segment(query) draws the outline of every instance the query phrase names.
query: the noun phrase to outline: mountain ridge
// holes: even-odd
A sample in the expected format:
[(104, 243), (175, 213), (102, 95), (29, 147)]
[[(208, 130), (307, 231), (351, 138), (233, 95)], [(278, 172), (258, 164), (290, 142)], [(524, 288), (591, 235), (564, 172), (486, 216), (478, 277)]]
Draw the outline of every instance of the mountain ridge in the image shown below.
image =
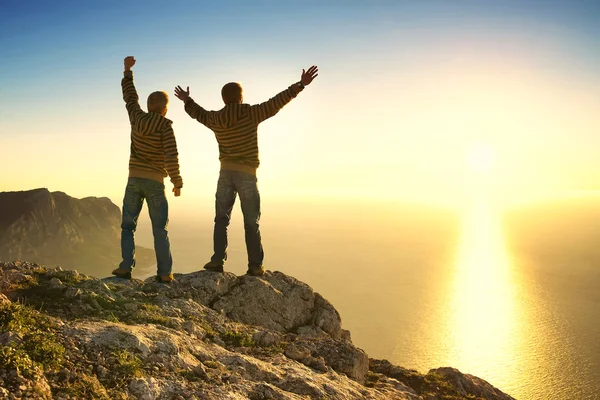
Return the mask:
[[(120, 233), (121, 213), (119, 208), (106, 197), (87, 197), (80, 199), (74, 198), (61, 191), (50, 192), (46, 187), (26, 191), (0, 192), (0, 259), (11, 260), (24, 259), (49, 265), (60, 265), (66, 268), (76, 267), (89, 273), (95, 273), (99, 270), (109, 270), (120, 262)], [(137, 246), (136, 251), (138, 266), (143, 267), (151, 265), (155, 262), (153, 250)]]

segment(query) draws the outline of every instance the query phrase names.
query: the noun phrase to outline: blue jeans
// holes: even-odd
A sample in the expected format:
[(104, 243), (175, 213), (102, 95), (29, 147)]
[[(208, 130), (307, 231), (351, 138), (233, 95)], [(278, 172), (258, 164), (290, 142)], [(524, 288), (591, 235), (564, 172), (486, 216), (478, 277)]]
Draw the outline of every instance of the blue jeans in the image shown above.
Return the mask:
[(245, 239), (248, 257), (248, 268), (253, 269), (262, 267), (264, 255), (260, 236), (259, 223), (261, 214), (260, 207), (260, 196), (257, 185), (257, 179), (255, 175), (237, 171), (221, 170), (217, 186), (215, 206), (216, 212), (214, 230), (214, 253), (210, 260), (215, 263), (224, 263), (227, 258), (227, 233), (236, 196), (239, 194), (244, 221)]
[(134, 233), (136, 229), (138, 218), (142, 208), (144, 199), (146, 200), (152, 225), (154, 240), (154, 245), (157, 261), (157, 275), (168, 276), (172, 270), (172, 259), (167, 229), (168, 221), (168, 203), (165, 195), (164, 184), (150, 179), (142, 178), (129, 178), (126, 188), (123, 203), (121, 242), (122, 256), (123, 261), (119, 264), (121, 269), (132, 270), (135, 266), (135, 248)]

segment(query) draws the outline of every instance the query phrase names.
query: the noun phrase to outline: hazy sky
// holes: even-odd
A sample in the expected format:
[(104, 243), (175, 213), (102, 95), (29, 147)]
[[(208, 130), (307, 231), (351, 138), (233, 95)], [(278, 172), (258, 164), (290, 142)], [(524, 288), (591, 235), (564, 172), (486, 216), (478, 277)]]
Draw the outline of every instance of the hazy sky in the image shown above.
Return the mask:
[(193, 98), (207, 109), (221, 109), (220, 89), (225, 82), (240, 81), (245, 89), (245, 102), (254, 103), (266, 100), (299, 79), (302, 68), (319, 65), (319, 78), (277, 115), (259, 127), (260, 191), (271, 198), (314, 197), (399, 199), (438, 204), (459, 204), (468, 193), (485, 188), (508, 202), (565, 192), (600, 189), (600, 1), (286, 1), (169, 2), (5, 1), (0, 2), (0, 154), (4, 169), (0, 191), (46, 187), (76, 196), (108, 196), (119, 203), (126, 183), (130, 132), (120, 87), (123, 57), (134, 54), (138, 62), (134, 68), (142, 108), (150, 91), (165, 90), (172, 96), (168, 117), (174, 121), (184, 182), (183, 205), (213, 197), (219, 167), (217, 146), (212, 132), (184, 114), (182, 103), (172, 95), (174, 85), (190, 86)]

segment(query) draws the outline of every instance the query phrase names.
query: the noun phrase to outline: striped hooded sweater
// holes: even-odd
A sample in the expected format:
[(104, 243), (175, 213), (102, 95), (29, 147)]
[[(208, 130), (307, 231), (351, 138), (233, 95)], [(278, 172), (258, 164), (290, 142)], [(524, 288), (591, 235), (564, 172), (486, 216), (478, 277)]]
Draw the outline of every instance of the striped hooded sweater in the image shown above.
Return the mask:
[(140, 108), (138, 95), (133, 82), (133, 71), (125, 71), (122, 81), (123, 98), (128, 112), (131, 125), (131, 143), (129, 165), (129, 177), (135, 177), (148, 178), (163, 183), (164, 177), (169, 176), (175, 188), (181, 188), (183, 184), (179, 168), (177, 145), (172, 127), (172, 121), (157, 113), (151, 112), (145, 112)]
[(192, 117), (213, 131), (217, 140), (219, 148), (219, 158), (222, 170), (235, 170), (255, 174), (260, 163), (257, 136), (258, 125), (265, 120), (273, 116), (296, 96), (302, 90), (297, 85), (293, 85), (267, 101), (256, 105), (230, 103), (218, 111), (207, 111), (196, 103), (190, 97), (185, 103), (185, 111)]

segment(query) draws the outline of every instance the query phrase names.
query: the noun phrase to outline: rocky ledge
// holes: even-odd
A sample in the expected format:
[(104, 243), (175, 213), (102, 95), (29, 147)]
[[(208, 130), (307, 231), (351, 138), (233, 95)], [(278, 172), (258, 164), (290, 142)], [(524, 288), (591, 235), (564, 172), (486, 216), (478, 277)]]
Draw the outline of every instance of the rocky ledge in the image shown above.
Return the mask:
[(366, 353), (352, 344), (350, 333), (342, 328), (340, 315), (330, 303), (307, 285), (280, 272), (268, 272), (261, 278), (203, 271), (176, 275), (176, 281), (170, 285), (114, 278), (98, 279), (74, 271), (17, 261), (0, 264), (0, 398), (13, 399), (364, 399), (421, 399), (426, 400), (487, 399), (502, 400), (513, 399), (483, 380), (451, 368), (434, 369), (425, 374), (393, 365), (387, 361), (370, 359)]

